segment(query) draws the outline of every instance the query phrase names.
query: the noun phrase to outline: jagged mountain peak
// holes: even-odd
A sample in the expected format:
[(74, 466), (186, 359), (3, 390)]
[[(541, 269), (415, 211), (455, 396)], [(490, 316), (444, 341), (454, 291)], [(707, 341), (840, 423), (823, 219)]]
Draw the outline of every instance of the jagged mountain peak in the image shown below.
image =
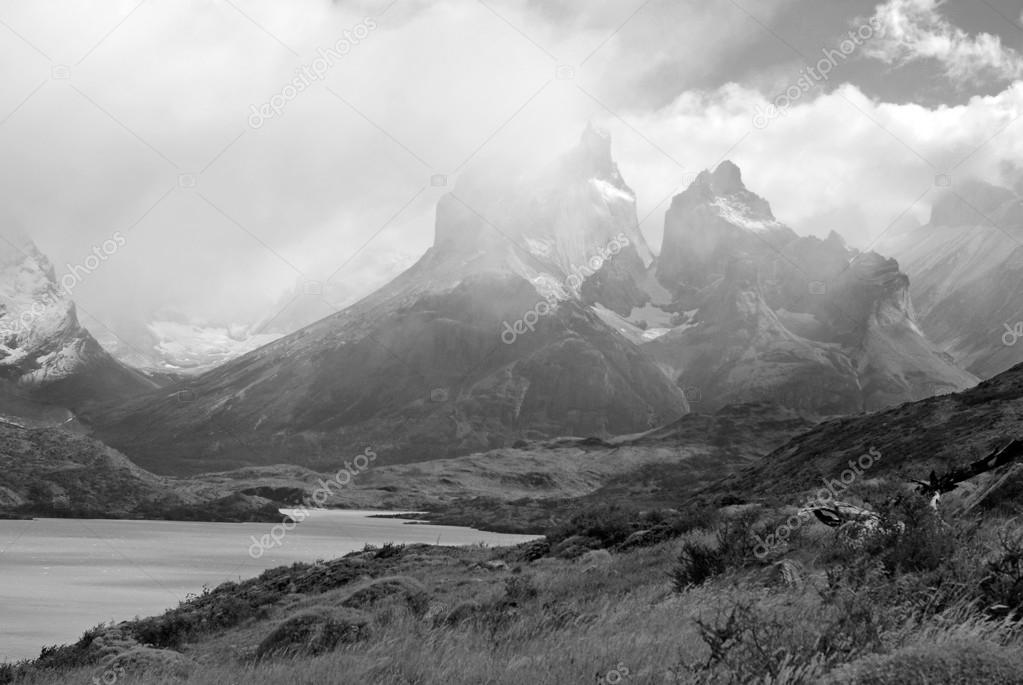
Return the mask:
[(151, 381), (114, 360), (79, 322), (68, 284), (57, 280), (52, 263), (37, 247), (27, 234), (12, 225), (0, 229), (0, 387), (3, 393), (11, 392), (33, 399), (42, 399), (64, 407), (75, 408), (91, 401), (117, 399), (156, 387)]
[(562, 285), (570, 275), (586, 267), (601, 274), (590, 278), (584, 296), (587, 301), (601, 301), (613, 310), (627, 314), (633, 306), (642, 306), (647, 297), (636, 284), (645, 279), (647, 267), (654, 259), (638, 226), (635, 195), (622, 178), (611, 151), (611, 136), (590, 123), (583, 131), (578, 143), (552, 162), (536, 169), (482, 166), (460, 177), (453, 191), (442, 198), (437, 207), (434, 248), (441, 255), (453, 256), (451, 274), (488, 271), (510, 273), (532, 282), (541, 295), (546, 287)]
[(0, 260), (6, 263), (23, 260), (27, 255), (43, 261), (45, 258), (32, 241), (22, 230), (14, 228), (5, 228), (0, 231)]
[(740, 168), (728, 159), (718, 165), (713, 171), (707, 170), (702, 171), (687, 189), (673, 198), (671, 209), (691, 209), (704, 206), (712, 213), (717, 215), (726, 223), (739, 228), (756, 231), (762, 231), (782, 227), (775, 218), (768, 202), (745, 186)]
[(707, 181), (715, 195), (726, 195), (747, 190), (743, 182), (740, 168), (736, 164), (729, 160), (725, 160), (719, 164), (717, 168), (706, 176)]
[(741, 168), (730, 160), (724, 160), (714, 169), (705, 169), (701, 171), (691, 185), (690, 189), (700, 190), (703, 196), (722, 196), (749, 191), (743, 182)]
[(832, 243), (843, 248), (847, 247), (847, 243), (843, 236), (834, 230), (830, 230), (824, 242)]
[(611, 169), (617, 169), (612, 154), (612, 139), (610, 133), (604, 129), (594, 126), (591, 121), (585, 128), (580, 137), (578, 149), (586, 159), (592, 163), (594, 170), (606, 176)]
[(795, 233), (775, 218), (768, 202), (745, 187), (739, 167), (731, 161), (723, 161), (714, 171), (703, 170), (688, 188), (674, 197), (665, 219), (664, 239), (657, 269), (658, 280), (667, 288), (700, 287), (722, 271), (722, 263), (755, 255), (773, 245), (775, 249), (797, 238)]

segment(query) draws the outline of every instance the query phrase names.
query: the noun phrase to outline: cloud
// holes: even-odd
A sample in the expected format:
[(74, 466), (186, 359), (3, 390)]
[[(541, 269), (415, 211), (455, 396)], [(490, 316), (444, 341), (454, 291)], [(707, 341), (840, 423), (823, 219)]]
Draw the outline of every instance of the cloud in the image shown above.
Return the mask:
[[(75, 290), (81, 309), (116, 328), (119, 320), (144, 318), (160, 308), (190, 313), (197, 320), (231, 323), (263, 319), (297, 283), (334, 276), (348, 293), (378, 282), (363, 275), (394, 252), (421, 254), (433, 240), (433, 206), (445, 188), (430, 185), (433, 174), (449, 175), (451, 183), (485, 157), (540, 162), (573, 145), (586, 121), (673, 100), (691, 77), (739, 48), (756, 26), (746, 20), (743, 31), (714, 35), (715, 27), (729, 26), (739, 14), (732, 6), (717, 10), (697, 1), (585, 5), (519, 0), (484, 2), (406, 0), (193, 2), (138, 3), (134, 0), (83, 3), (66, 0), (54, 4), (14, 3), (4, 13), (0, 44), (0, 200), (58, 266), (77, 262), (117, 229), (128, 237), (127, 246)], [(250, 113), (277, 93), (368, 15), (377, 28), (259, 129), (249, 127)], [(575, 79), (555, 79), (558, 64), (574, 66)], [(765, 0), (765, 18), (793, 0)]]
[(876, 8), (872, 18), (881, 24), (880, 34), (866, 49), (865, 54), (891, 65), (902, 65), (921, 60), (935, 60), (943, 65), (946, 76), (957, 85), (964, 85), (975, 79), (1007, 81), (1023, 77), (1023, 55), (1002, 44), (1000, 37), (985, 32), (972, 36), (952, 24), (939, 11), (945, 0), (889, 0)]
[[(52, 258), (59, 275), (117, 230), (128, 243), (75, 289), (80, 308), (114, 328), (170, 310), (210, 324), (253, 323), (274, 315), (304, 281), (331, 279), (329, 291), (346, 301), (364, 294), (432, 244), (435, 201), (462, 176), (485, 162), (542, 164), (573, 145), (588, 119), (612, 129), (616, 156), (639, 198), (646, 236), (659, 245), (664, 203), (691, 176), (727, 154), (743, 167), (750, 187), (771, 200), (779, 217), (807, 233), (838, 228), (855, 240), (866, 239), (906, 207), (936, 173), (899, 139), (942, 167), (978, 147), (1020, 111), (1018, 87), (953, 109), (885, 105), (848, 86), (824, 97), (802, 99), (764, 131), (753, 130), (752, 117), (765, 94), (727, 81), (748, 73), (739, 63), (758, 60), (763, 43), (784, 50), (759, 24), (730, 3), (651, 1), (583, 4), (534, 0), (418, 0), (190, 2), (144, 3), (128, 0), (11, 4), (0, 32), (0, 203)], [(258, 129), (249, 128), (250, 107), (266, 102), (367, 15), (378, 25), (359, 45)], [(992, 165), (999, 159), (1023, 158), (1015, 125), (953, 172), (998, 178)], [(756, 14), (767, 26), (795, 11), (795, 0), (764, 0)], [(574, 66), (574, 79), (555, 79), (558, 64)], [(436, 174), (447, 175), (447, 186), (431, 184)]]
[(608, 120), (622, 173), (639, 196), (639, 212), (647, 238), (655, 246), (660, 244), (664, 213), (671, 199), (696, 173), (728, 157), (741, 167), (748, 187), (771, 202), (776, 216), (799, 232), (824, 237), (834, 228), (860, 249), (868, 246), (894, 222), (908, 216), (926, 223), (931, 203), (937, 194), (936, 177), (941, 174), (951, 175), (953, 186), (972, 176), (997, 184), (1012, 184), (1006, 161), (1023, 159), (1023, 82), (1017, 82), (994, 96), (975, 96), (963, 105), (930, 107), (873, 100), (856, 87), (845, 83), (829, 94), (800, 100), (762, 131), (751, 122), (757, 108), (767, 107), (768, 101), (759, 91), (733, 84), (710, 91), (686, 92), (668, 107), (630, 119), (630, 127)]

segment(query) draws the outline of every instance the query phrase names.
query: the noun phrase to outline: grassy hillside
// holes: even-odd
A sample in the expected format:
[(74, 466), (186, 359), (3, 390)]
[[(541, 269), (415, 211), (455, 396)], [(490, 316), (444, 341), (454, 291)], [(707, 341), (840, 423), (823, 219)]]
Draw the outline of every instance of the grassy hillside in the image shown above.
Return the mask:
[(728, 475), (754, 463), (792, 437), (812, 427), (812, 423), (789, 411), (761, 403), (726, 407), (713, 414), (689, 414), (668, 425), (643, 433), (604, 440), (592, 438), (564, 438), (458, 458), (411, 465), (371, 469), (340, 494), (336, 502), (348, 507), (379, 507), (430, 512), (421, 517), (436, 522), (513, 533), (540, 533), (569, 519), (574, 513), (614, 502), (632, 511), (673, 507)]
[[(429, 683), (833, 683), (1019, 683), (1023, 665), (1023, 535), (1017, 517), (1023, 510), (1023, 467), (1011, 463), (983, 477), (987, 482), (964, 497), (945, 497), (936, 510), (904, 480), (962, 465), (1018, 434), (1023, 366), (967, 392), (819, 425), (757, 460), (757, 438), (764, 452), (783, 440), (784, 424), (749, 406), (709, 417), (688, 417), (674, 427), (610, 441), (576, 439), (548, 444), (546, 448), (578, 450), (577, 460), (637, 459), (628, 470), (574, 499), (530, 498), (448, 502), (441, 513), (523, 522), (526, 510), (547, 517), (543, 539), (506, 549), (384, 545), (336, 559), (269, 570), (257, 578), (208, 590), (161, 615), (91, 629), (76, 644), (45, 649), (38, 660), (0, 668), (0, 683), (71, 685), (97, 678), (124, 684)], [(880, 456), (841, 495), (876, 511), (875, 522), (831, 529), (798, 509), (822, 478), (834, 478), (853, 459), (873, 448)], [(637, 455), (676, 450), (683, 441), (693, 451), (685, 459), (642, 461)], [(492, 454), (467, 463), (466, 479), (501, 461)], [(511, 462), (485, 475), (498, 480), (517, 473)], [(721, 469), (736, 469), (734, 476), (714, 481)], [(717, 446), (699, 453), (694, 444)]]
[(199, 496), (189, 493), (174, 480), (154, 475), (138, 467), (120, 453), (96, 440), (57, 428), (25, 428), (7, 423), (0, 423), (0, 517), (33, 517), (146, 518), (189, 520), (245, 521), (249, 520), (276, 521), (281, 518), (275, 503), (268, 499), (225, 490), (208, 491)]
[(821, 486), (821, 479), (836, 478), (856, 458), (873, 448), (884, 456), (870, 468), (868, 478), (926, 479), (932, 469), (940, 473), (970, 463), (1015, 438), (1023, 437), (1023, 368), (1021, 364), (962, 393), (939, 396), (874, 413), (832, 420), (796, 437), (732, 479), (728, 486), (736, 492), (783, 495)]

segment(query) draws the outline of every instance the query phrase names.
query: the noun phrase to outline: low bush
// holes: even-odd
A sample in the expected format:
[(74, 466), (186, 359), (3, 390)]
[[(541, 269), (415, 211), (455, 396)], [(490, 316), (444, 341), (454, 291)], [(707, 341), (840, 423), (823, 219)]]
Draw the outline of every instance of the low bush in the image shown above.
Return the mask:
[(713, 545), (689, 539), (684, 543), (670, 574), (673, 588), (677, 592), (682, 592), (689, 587), (700, 584), (731, 569), (742, 569), (757, 562), (755, 551), (759, 544), (754, 526), (756, 514), (752, 512), (746, 512), (734, 518), (727, 519), (718, 527)]
[(724, 556), (718, 548), (696, 541), (686, 541), (678, 555), (676, 563), (671, 572), (672, 586), (675, 592), (680, 593), (693, 586), (699, 585), (725, 572), (727, 568)]

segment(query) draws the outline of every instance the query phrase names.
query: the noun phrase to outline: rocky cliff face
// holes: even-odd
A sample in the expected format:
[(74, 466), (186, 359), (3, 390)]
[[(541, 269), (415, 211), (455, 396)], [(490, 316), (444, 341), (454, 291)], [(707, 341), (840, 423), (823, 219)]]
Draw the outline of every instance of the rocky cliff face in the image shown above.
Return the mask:
[(721, 274), (729, 263), (763, 255), (766, 248), (779, 248), (798, 237), (793, 231), (776, 220), (767, 201), (747, 189), (743, 183), (740, 170), (733, 162), (725, 161), (713, 172), (703, 171), (689, 188), (675, 197), (666, 216), (662, 251), (657, 264), (657, 275), (662, 284), (671, 290), (683, 292), (699, 289)]
[(675, 198), (666, 218), (664, 251), (657, 265), (657, 278), (673, 295), (672, 308), (687, 315), (682, 323), (646, 344), (646, 349), (685, 387), (711, 409), (738, 401), (771, 401), (812, 413), (833, 414), (870, 410), (972, 386), (976, 381), (925, 338), (915, 321), (908, 291), (909, 282), (894, 260), (848, 248), (834, 232), (825, 240), (799, 236), (775, 219), (766, 201), (746, 189), (736, 166), (726, 161), (713, 172), (703, 172), (690, 188)]
[(971, 372), (986, 378), (1009, 368), (1023, 360), (1023, 323), (1023, 269), (1023, 199), (1009, 190), (974, 180), (948, 191), (937, 200), (928, 224), (885, 236), (880, 248), (896, 256), (911, 277), (911, 291), (924, 331), (940, 346)]
[(596, 298), (626, 309), (646, 299), (639, 285), (649, 253), (635, 226), (635, 200), (612, 161), (607, 137), (588, 128), (577, 148), (548, 168), (511, 177), (503, 170), (461, 180), (437, 207), (435, 245), (403, 275), (353, 306), (176, 387), (88, 415), (100, 436), (147, 468), (164, 473), (209, 471), (243, 465), (283, 462), (329, 468), (370, 444), (384, 463), (412, 462), (499, 447), (523, 439), (564, 435), (606, 435), (639, 431), (678, 417), (688, 409), (682, 393), (643, 352), (598, 317), (587, 305)]

